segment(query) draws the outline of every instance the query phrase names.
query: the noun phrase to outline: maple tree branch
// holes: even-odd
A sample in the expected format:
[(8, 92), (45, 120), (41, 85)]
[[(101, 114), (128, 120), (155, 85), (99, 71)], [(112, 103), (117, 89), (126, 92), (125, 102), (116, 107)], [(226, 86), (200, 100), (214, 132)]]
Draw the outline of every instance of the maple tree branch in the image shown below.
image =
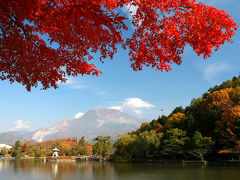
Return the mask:
[(165, 16), (165, 15), (161, 9), (160, 10), (162, 15)]
[[(9, 15), (8, 14), (4, 8), (2, 6), (1, 8), (8, 18), (9, 18), (10, 22), (11, 22), (21, 29), (24, 34), (24, 37), (26, 38), (27, 42), (29, 38), (27, 36), (26, 31), (22, 26), (21, 24), (20, 24)], [(14, 18), (16, 19), (15, 16)]]
[[(76, 1), (70, 0), (52, 0), (46, 1), (38, 0), (30, 1), (26, 5), (26, 0), (1, 0), (0, 7), (1, 20), (0, 25), (0, 39), (4, 41), (1, 44), (1, 56), (5, 58), (1, 65), (3, 69), (0, 75), (0, 79), (3, 77), (11, 82), (17, 82), (23, 84), (29, 92), (32, 87), (36, 86), (38, 82), (42, 84), (44, 89), (52, 87), (56, 87), (57, 80), (63, 80), (66, 75), (75, 76), (82, 74), (91, 75), (97, 75), (101, 72), (95, 68), (94, 64), (88, 64), (87, 61), (93, 59), (92, 53), (100, 53), (100, 59), (110, 57), (117, 53), (118, 45), (121, 43), (123, 48), (129, 51), (129, 60), (131, 64), (131, 68), (136, 71), (142, 70), (143, 66), (149, 66), (157, 70), (166, 71), (171, 70), (170, 64), (174, 63), (179, 65), (183, 62), (181, 56), (186, 44), (191, 45), (198, 56), (204, 54), (204, 58), (210, 56), (212, 47), (218, 47), (226, 42), (231, 40), (238, 28), (236, 24), (227, 13), (189, 0), (185, 1), (153, 0), (80, 0)], [(124, 22), (127, 18), (122, 15), (126, 16), (135, 9), (137, 9), (137, 15), (133, 16), (133, 24), (135, 25), (134, 32), (123, 38), (122, 31), (128, 29)], [(60, 46), (55, 48), (48, 45), (47, 41), (42, 37), (42, 34), (49, 34), (50, 43), (55, 42)], [(214, 27), (221, 27), (226, 29), (226, 35), (220, 31), (222, 30)], [(125, 12), (119, 12), (115, 9), (125, 7)], [(213, 22), (213, 27), (206, 29), (207, 25)], [(206, 33), (207, 30), (213, 30), (213, 33)], [(216, 19), (221, 19), (221, 21), (216, 21)]]
[(6, 34), (4, 32), (2, 25), (0, 25), (0, 28), (2, 32), (0, 35), (1, 37), (6, 38)]
[(7, 17), (10, 19), (11, 23), (12, 22), (21, 29), (24, 34), (25, 37), (28, 42), (28, 40), (30, 38), (27, 37), (26, 30), (16, 21), (10, 16)]
[(183, 11), (186, 12), (188, 12), (183, 8), (185, 7), (181, 8), (183, 7), (179, 7), (178, 9)]
[(127, 11), (125, 12), (124, 16), (125, 18), (125, 16), (129, 11), (132, 5), (131, 3)]
[[(186, 13), (187, 11), (187, 10), (183, 8), (191, 8), (192, 11), (190, 12), (193, 12), (192, 8), (188, 6), (181, 6), (177, 9), (181, 10)], [(196, 23), (198, 23), (196, 14), (193, 13), (193, 15), (195, 18), (194, 19)]]
[(3, 29), (1, 24), (0, 27), (0, 28), (2, 32), (3, 35), (4, 33)]

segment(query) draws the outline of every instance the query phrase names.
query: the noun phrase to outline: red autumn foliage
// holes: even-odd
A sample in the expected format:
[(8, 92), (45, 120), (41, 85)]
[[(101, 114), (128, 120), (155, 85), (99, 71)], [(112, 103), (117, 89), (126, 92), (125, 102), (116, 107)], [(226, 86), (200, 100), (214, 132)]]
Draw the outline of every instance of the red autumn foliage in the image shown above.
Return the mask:
[(55, 145), (56, 141), (50, 140), (46, 141), (44, 141), (39, 143), (39, 144), (52, 146)]
[(93, 152), (92, 146), (86, 146), (88, 155), (92, 155), (92, 150)]
[[(131, 65), (134, 71), (142, 70), (143, 66), (149, 66), (161, 70), (167, 71), (171, 70), (170, 64), (174, 63), (179, 65), (182, 61), (181, 56), (186, 45), (189, 44), (198, 55), (203, 55), (205, 59), (212, 54), (212, 50), (218, 50), (220, 46), (226, 42), (231, 42), (234, 35), (238, 27), (229, 14), (222, 10), (196, 2), (196, 0), (176, 0), (172, 1), (166, 0), (0, 0), (0, 48), (0, 79), (4, 80), (8, 79), (11, 83), (16, 82), (23, 84), (29, 92), (33, 86), (37, 86), (39, 82), (45, 90), (50, 87), (57, 88), (57, 81), (66, 82), (66, 75), (72, 76), (83, 75), (99, 75), (100, 72), (91, 61), (94, 53), (100, 52), (100, 61), (108, 57), (112, 58), (117, 51), (117, 47), (120, 43), (124, 49), (128, 46)], [(116, 8), (122, 8), (127, 5), (138, 7), (136, 13), (132, 18), (132, 24), (134, 27), (134, 31), (129, 37), (123, 38), (122, 32), (129, 28), (125, 25), (127, 18), (117, 12)]]

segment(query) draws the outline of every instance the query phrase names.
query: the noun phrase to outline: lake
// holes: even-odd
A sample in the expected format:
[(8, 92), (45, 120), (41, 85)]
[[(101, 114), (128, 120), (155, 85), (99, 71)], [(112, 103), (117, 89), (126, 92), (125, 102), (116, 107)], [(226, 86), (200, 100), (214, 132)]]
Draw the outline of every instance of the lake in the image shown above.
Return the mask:
[(10, 160), (2, 159), (0, 162), (0, 180), (69, 180), (136, 180), (203, 180), (240, 180), (240, 167), (215, 167), (207, 166), (209, 167), (193, 166), (189, 167), (171, 166), (165, 166), (157, 164), (152, 164), (144, 163), (140, 164), (124, 163), (119, 164), (106, 162), (44, 162), (41, 160)]

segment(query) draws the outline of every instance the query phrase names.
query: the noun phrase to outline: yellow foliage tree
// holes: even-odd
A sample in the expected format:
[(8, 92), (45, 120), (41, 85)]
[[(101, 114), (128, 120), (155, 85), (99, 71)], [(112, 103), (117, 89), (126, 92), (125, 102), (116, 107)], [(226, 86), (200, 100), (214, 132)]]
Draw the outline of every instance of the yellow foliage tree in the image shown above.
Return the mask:
[(209, 109), (215, 106), (219, 107), (220, 109), (220, 110), (224, 111), (225, 109), (226, 108), (233, 105), (233, 103), (230, 98), (229, 93), (234, 89), (230, 88), (225, 88), (227, 89), (222, 89), (218, 91), (212, 92), (214, 93), (209, 94), (202, 104), (201, 106), (201, 110), (203, 114), (205, 112)]
[(159, 133), (164, 131), (164, 127), (162, 126), (163, 125), (158, 122), (155, 122), (153, 127), (155, 132), (158, 133)]
[(186, 118), (186, 115), (183, 113), (177, 112), (179, 113), (175, 113), (171, 115), (171, 116), (167, 121), (165, 125), (165, 128), (168, 129), (173, 128), (177, 125), (181, 123), (182, 120)]
[(236, 136), (237, 135), (232, 132), (234, 131), (232, 131), (235, 126), (236, 121), (240, 116), (240, 105), (236, 105), (238, 106), (235, 106), (230, 109), (224, 111), (222, 115), (222, 119), (221, 120), (216, 122), (216, 129), (223, 134), (226, 135)]

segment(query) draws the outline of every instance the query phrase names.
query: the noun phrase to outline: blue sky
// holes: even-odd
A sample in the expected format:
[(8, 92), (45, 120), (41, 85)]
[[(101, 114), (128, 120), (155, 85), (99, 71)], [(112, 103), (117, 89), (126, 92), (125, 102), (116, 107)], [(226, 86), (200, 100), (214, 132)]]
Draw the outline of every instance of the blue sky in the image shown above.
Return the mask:
[[(70, 78), (66, 84), (61, 84), (58, 89), (50, 89), (45, 91), (38, 89), (34, 89), (29, 94), (23, 86), (16, 83), (11, 84), (7, 81), (0, 81), (0, 120), (1, 124), (0, 128), (0, 132), (11, 130), (26, 129), (33, 130), (50, 125), (61, 120), (73, 119), (75, 115), (79, 116), (91, 109), (100, 108), (114, 108), (134, 115), (140, 117), (144, 117), (150, 120), (163, 114), (167, 115), (177, 106), (187, 106), (193, 98), (199, 97), (211, 87), (233, 77), (239, 75), (240, 69), (240, 31), (238, 30), (234, 38), (234, 44), (228, 43), (221, 47), (219, 51), (215, 52), (212, 57), (205, 60), (193, 53), (190, 47), (187, 47), (182, 57), (183, 63), (179, 66), (174, 65), (171, 72), (154, 71), (156, 69), (146, 68), (139, 72), (135, 72), (130, 68), (128, 52), (120, 49), (113, 60), (106, 60), (104, 64), (96, 63), (98, 68), (104, 73), (100, 77), (88, 76), (80, 76), (76, 78)], [(209, 1), (204, 0), (200, 1), (226, 11), (234, 18), (238, 25), (240, 25), (240, 0), (215, 0)]]

